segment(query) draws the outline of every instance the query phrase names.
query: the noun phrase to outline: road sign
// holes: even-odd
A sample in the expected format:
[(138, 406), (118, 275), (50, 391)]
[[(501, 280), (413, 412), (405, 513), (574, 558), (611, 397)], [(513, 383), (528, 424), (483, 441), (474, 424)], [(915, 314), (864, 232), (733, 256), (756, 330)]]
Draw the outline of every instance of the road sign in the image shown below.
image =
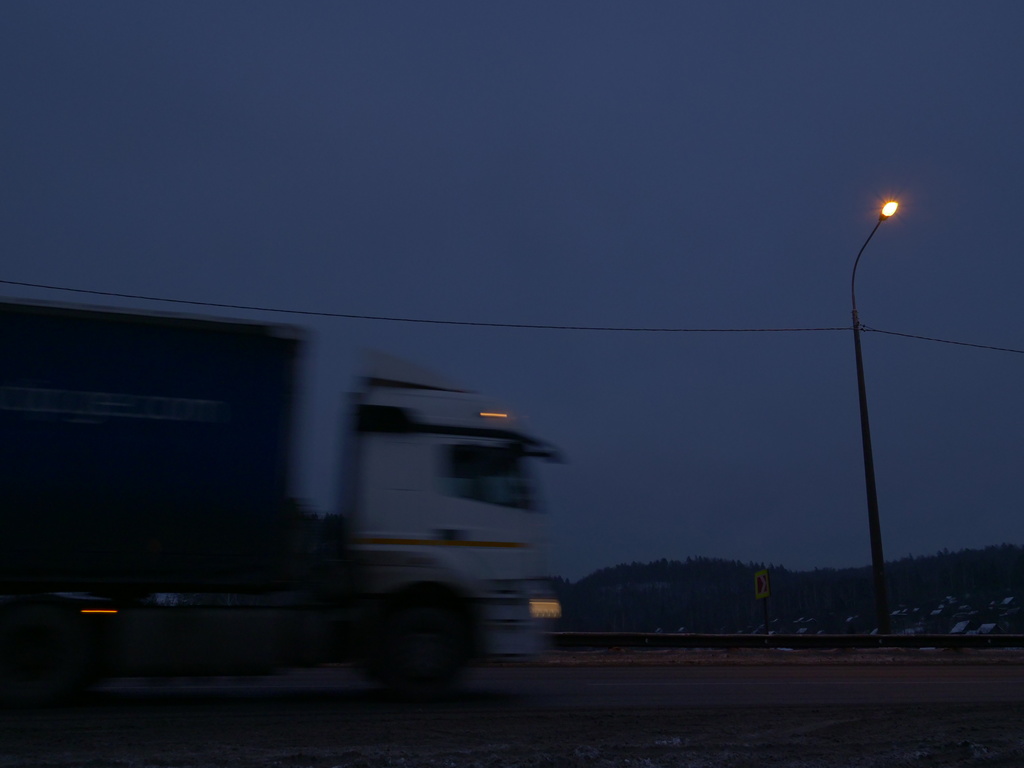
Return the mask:
[(756, 599), (767, 599), (771, 594), (770, 586), (769, 571), (765, 569), (755, 573), (755, 593)]

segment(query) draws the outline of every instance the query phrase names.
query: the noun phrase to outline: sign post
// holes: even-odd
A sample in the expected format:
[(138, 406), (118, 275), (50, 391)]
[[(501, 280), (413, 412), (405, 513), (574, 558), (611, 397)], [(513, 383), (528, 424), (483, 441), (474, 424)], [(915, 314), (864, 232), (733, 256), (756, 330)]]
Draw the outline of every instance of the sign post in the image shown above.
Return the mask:
[(755, 598), (763, 601), (764, 613), (764, 631), (766, 635), (770, 634), (769, 625), (768, 599), (771, 593), (769, 572), (768, 568), (755, 572)]

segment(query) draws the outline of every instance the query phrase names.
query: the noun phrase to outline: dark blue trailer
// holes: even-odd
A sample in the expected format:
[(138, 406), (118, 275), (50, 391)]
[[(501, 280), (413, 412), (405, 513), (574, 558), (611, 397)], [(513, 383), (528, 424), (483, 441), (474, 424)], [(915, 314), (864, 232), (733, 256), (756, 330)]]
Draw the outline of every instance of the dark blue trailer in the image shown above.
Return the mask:
[(0, 303), (0, 594), (51, 591), (86, 591), (115, 596), (156, 592), (232, 592), (268, 590), (281, 583), (287, 563), (289, 474), (293, 439), (292, 420), (300, 342), (295, 328), (16, 303)]

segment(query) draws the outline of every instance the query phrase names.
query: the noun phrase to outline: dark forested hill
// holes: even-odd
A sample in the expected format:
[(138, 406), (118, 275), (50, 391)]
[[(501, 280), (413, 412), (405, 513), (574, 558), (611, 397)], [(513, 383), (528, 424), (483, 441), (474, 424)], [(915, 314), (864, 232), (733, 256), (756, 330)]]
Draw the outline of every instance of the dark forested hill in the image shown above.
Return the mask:
[[(863, 633), (874, 629), (874, 597), (870, 568), (791, 571), (781, 567), (700, 557), (683, 561), (667, 560), (626, 564), (602, 569), (574, 583), (561, 579), (555, 580), (564, 613), (560, 629), (575, 631), (609, 631), (729, 633), (763, 631), (764, 607), (754, 596), (754, 572), (769, 567), (773, 592), (768, 604), (772, 631), (783, 632)], [(986, 630), (1024, 633), (1024, 619), (1019, 610), (1024, 594), (1024, 547), (1006, 544), (978, 550), (944, 551), (933, 556), (904, 558), (886, 565), (893, 632), (941, 632), (974, 630), (986, 624)]]

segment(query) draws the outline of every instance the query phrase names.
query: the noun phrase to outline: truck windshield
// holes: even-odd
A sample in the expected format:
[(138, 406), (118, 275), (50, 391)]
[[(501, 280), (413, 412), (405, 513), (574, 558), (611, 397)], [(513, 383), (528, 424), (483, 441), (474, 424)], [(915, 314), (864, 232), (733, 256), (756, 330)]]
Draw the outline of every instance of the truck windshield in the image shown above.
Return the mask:
[(517, 445), (507, 446), (494, 446), (475, 444), (446, 445), (442, 456), (440, 478), (443, 492), (450, 496), (474, 500), (502, 506), (524, 509), (535, 509), (534, 500), (523, 454)]

